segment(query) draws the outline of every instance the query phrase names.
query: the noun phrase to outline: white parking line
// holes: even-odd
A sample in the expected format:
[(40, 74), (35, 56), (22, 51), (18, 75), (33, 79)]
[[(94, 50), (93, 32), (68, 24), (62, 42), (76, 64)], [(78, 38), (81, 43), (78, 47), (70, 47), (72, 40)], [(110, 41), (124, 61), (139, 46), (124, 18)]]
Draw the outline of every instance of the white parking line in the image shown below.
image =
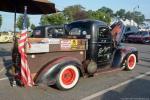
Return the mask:
[(80, 100), (90, 100), (103, 94), (110, 91), (120, 87), (127, 84), (132, 82), (136, 80), (146, 76), (149, 75), (150, 75), (150, 71), (148, 72), (147, 72), (136, 77), (135, 77), (132, 79), (126, 81), (118, 84), (109, 88), (98, 92), (86, 97)]
[(3, 77), (5, 78), (1, 78), (0, 81), (8, 80), (8, 77)]
[[(5, 78), (0, 78), (0, 81), (8, 80), (8, 77), (3, 77)], [(6, 69), (4, 67), (0, 70), (0, 74)], [(13, 64), (10, 64), (5, 67), (8, 67), (12, 65)]]
[(3, 67), (0, 71), (0, 75), (1, 73), (2, 72), (6, 69)]
[[(5, 69), (4, 66), (0, 71), (0, 75)], [(12, 65), (13, 64), (10, 64), (5, 67), (8, 67)]]

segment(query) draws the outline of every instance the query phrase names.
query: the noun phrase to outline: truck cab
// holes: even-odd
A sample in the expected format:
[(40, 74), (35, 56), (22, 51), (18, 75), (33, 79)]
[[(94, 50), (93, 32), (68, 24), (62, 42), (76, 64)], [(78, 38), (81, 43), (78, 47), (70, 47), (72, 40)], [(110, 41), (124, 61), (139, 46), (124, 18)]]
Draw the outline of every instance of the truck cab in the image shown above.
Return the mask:
[(108, 63), (110, 63), (112, 57), (113, 49), (113, 40), (111, 36), (111, 31), (109, 26), (105, 23), (100, 21), (96, 21), (90, 20), (89, 21), (85, 20), (83, 21), (73, 22), (67, 26), (67, 32), (69, 36), (73, 36), (77, 38), (82, 38), (87, 40), (86, 43), (87, 50), (86, 51), (86, 59), (88, 60), (92, 60), (98, 64), (99, 65), (104, 65)]
[[(28, 41), (30, 42), (31, 46), (26, 46), (26, 49), (28, 64), (34, 80), (36, 84), (38, 84), (42, 83), (48, 85), (56, 85), (59, 89), (63, 90), (67, 90), (73, 88), (77, 83), (80, 77), (84, 77), (93, 76), (97, 73), (106, 72), (112, 70), (120, 69), (133, 70), (135, 67), (137, 61), (138, 63), (138, 52), (136, 48), (132, 47), (126, 47), (120, 44), (120, 40), (119, 38), (120, 34), (114, 35), (112, 33), (112, 29), (105, 23), (101, 21), (93, 20), (80, 20), (71, 23), (67, 25), (65, 25), (64, 30), (65, 34), (61, 37), (53, 38), (29, 38)], [(20, 61), (21, 58), (15, 57), (16, 53), (12, 53), (14, 54), (13, 59), (16, 69), (19, 65), (19, 63), (15, 63)]]

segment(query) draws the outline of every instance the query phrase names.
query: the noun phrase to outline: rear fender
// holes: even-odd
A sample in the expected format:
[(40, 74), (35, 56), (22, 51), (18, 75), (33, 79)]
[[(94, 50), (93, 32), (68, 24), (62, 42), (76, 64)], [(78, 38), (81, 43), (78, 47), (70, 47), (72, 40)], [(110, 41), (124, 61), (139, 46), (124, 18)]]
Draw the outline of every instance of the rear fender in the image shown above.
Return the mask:
[(137, 61), (138, 63), (138, 52), (136, 48), (132, 47), (120, 47), (122, 48), (117, 48), (114, 52), (114, 56), (112, 62), (112, 67), (122, 67), (123, 62), (127, 59), (128, 55), (132, 53), (136, 55)]
[(57, 59), (56, 59), (50, 62), (43, 67), (38, 73), (35, 79), (35, 83), (37, 84), (42, 83), (49, 85), (51, 85), (55, 84), (56, 80), (56, 77), (59, 72), (61, 69), (63, 65), (68, 64), (69, 64), (69, 63), (74, 65), (78, 67), (78, 68), (81, 72), (82, 75), (84, 72), (84, 70), (83, 70), (81, 62), (77, 59), (72, 57), (62, 57)]

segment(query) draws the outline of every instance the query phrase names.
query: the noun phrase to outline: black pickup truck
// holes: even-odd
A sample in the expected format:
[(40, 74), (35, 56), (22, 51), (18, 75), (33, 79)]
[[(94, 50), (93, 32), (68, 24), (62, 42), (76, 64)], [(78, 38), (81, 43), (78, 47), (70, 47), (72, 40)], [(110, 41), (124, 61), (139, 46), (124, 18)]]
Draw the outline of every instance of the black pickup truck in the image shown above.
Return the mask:
[[(30, 70), (32, 74), (34, 80), (36, 84), (38, 84), (42, 83), (48, 85), (55, 85), (60, 89), (65, 90), (73, 88), (77, 83), (80, 77), (84, 77), (93, 76), (97, 73), (105, 72), (107, 71), (121, 69), (132, 70), (135, 68), (136, 64), (138, 61), (138, 52), (136, 48), (132, 47), (126, 47), (120, 44), (120, 42), (119, 38), (115, 38), (115, 40), (113, 39), (111, 30), (112, 30), (107, 24), (101, 21), (93, 20), (80, 20), (71, 23), (65, 26), (64, 34), (60, 37), (55, 35), (49, 38), (50, 37), (36, 37), (41, 33), (35, 33), (37, 36), (28, 39), (31, 45), (31, 47), (30, 48), (26, 47), (27, 58)], [(14, 65), (17, 69), (19, 65), (20, 59), (17, 52), (13, 52), (13, 56)], [(18, 48), (13, 48), (16, 49)]]

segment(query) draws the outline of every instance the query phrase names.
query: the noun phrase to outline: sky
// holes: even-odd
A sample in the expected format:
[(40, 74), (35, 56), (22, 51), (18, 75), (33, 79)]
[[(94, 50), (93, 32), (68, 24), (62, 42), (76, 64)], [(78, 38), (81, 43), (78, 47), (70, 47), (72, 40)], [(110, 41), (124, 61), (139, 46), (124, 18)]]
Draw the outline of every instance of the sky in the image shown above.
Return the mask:
[[(69, 6), (73, 5), (78, 4), (82, 5), (87, 10), (96, 10), (104, 6), (110, 8), (115, 12), (120, 9), (125, 9), (127, 11), (132, 11), (134, 10), (139, 11), (143, 13), (147, 19), (150, 19), (150, 0), (49, 0), (54, 3), (55, 3), (57, 9), (62, 10), (66, 7)], [(3, 19), (2, 26), (0, 30), (1, 31), (13, 31), (14, 19), (14, 14), (12, 13), (2, 12), (0, 11), (1, 16), (2, 14)], [(40, 19), (40, 15), (29, 15), (31, 23), (35, 24), (37, 26), (39, 25)], [(139, 4), (139, 9), (138, 7)], [(17, 15), (19, 15), (18, 13)]]

